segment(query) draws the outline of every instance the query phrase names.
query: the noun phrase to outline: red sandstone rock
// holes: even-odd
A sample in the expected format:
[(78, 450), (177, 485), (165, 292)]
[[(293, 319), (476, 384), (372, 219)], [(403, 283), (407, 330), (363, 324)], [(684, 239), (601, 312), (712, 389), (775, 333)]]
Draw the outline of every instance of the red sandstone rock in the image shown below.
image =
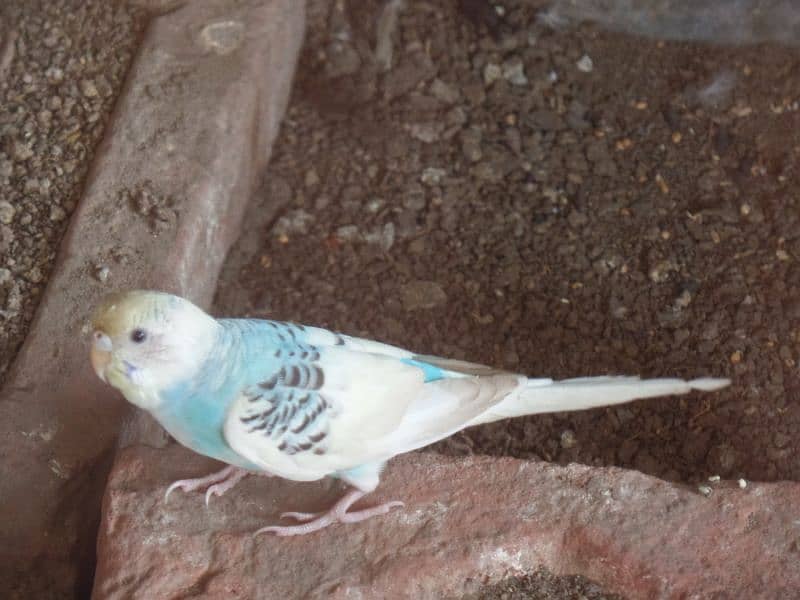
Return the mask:
[(167, 598), (192, 592), (205, 598), (436, 598), (457, 596), (507, 576), (533, 571), (540, 565), (558, 574), (581, 574), (629, 598), (794, 598), (800, 586), (800, 483), (749, 484), (744, 491), (729, 482), (715, 483), (709, 496), (632, 471), (487, 458), (453, 459), (418, 453), (397, 458), (389, 464), (378, 491), (362, 504), (402, 498), (407, 507), (359, 524), (333, 526), (315, 534), (298, 538), (252, 537), (252, 531), (276, 521), (283, 510), (325, 509), (341, 492), (340, 483), (328, 482), (303, 484), (251, 476), (206, 508), (201, 493), (176, 493), (165, 503), (164, 490), (173, 479), (206, 474), (219, 466), (176, 445), (167, 448), (129, 447), (119, 456), (107, 489), (98, 547), (99, 558), (94, 598)]
[[(32, 328), (0, 394), (0, 580), (0, 597), (63, 597), (88, 588), (100, 496), (121, 420), (130, 410), (117, 393), (97, 380), (88, 364), (85, 326), (90, 309), (109, 291), (144, 286), (170, 290), (207, 305), (227, 249), (238, 233), (242, 212), (266, 163), (287, 101), (304, 28), (304, 3), (293, 0), (196, 0), (151, 22), (93, 166)], [(83, 565), (84, 580), (78, 579), (78, 565)]]

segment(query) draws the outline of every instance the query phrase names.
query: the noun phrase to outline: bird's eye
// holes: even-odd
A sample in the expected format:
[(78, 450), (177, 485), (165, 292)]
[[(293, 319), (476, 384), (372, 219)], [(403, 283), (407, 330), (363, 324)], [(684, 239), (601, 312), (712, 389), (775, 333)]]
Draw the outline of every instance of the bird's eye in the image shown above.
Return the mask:
[(132, 331), (130, 335), (130, 339), (135, 343), (140, 343), (144, 342), (147, 337), (147, 334), (145, 330), (140, 328), (137, 328)]

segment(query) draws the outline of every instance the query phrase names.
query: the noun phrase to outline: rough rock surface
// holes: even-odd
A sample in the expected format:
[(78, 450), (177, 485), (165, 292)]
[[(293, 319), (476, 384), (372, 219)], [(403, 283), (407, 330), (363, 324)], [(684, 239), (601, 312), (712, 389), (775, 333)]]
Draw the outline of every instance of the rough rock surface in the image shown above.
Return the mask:
[(471, 593), (505, 576), (532, 572), (542, 566), (556, 573), (581, 574), (628, 598), (787, 598), (800, 587), (800, 485), (793, 483), (749, 484), (744, 490), (729, 482), (716, 483), (707, 495), (632, 471), (479, 457), (457, 459), (418, 452), (395, 459), (385, 471), (382, 485), (368, 502), (402, 499), (407, 507), (361, 524), (331, 527), (317, 534), (298, 538), (252, 537), (251, 532), (276, 520), (283, 510), (320, 510), (342, 493), (338, 483), (299, 484), (278, 479), (250, 477), (205, 509), (202, 494), (174, 494), (165, 504), (164, 491), (173, 479), (204, 475), (219, 466), (174, 444), (164, 450), (131, 445), (118, 458), (106, 492), (98, 549), (99, 559), (94, 591), (96, 598), (163, 598), (195, 595), (207, 598), (359, 598), (441, 598)]
[(61, 248), (59, 258), (31, 330), (0, 394), (0, 510), (0, 594), (4, 597), (59, 597), (84, 593), (89, 588), (100, 497), (121, 422), (128, 409), (115, 392), (99, 383), (87, 361), (86, 322), (90, 310), (105, 294), (118, 289), (149, 286), (180, 293), (204, 305), (209, 302), (223, 258), (238, 230), (245, 204), (262, 173), (287, 100), (304, 26), (304, 6), (292, 0), (226, 2), (212, 0), (189, 3), (151, 22), (85, 184), (85, 189)]

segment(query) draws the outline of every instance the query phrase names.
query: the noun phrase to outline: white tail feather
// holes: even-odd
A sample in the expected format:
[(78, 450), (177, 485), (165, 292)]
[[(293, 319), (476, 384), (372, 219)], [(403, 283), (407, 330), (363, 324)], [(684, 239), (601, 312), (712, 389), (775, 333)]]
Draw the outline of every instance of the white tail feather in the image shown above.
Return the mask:
[(680, 379), (653, 379), (643, 380), (637, 377), (589, 377), (556, 381), (541, 379), (531, 379), (501, 402), (473, 421), (470, 425), (490, 422), (495, 420), (532, 414), (581, 410), (624, 403), (639, 399), (661, 396), (685, 394), (693, 390), (704, 391), (713, 391), (729, 385), (729, 379), (701, 378), (688, 381)]

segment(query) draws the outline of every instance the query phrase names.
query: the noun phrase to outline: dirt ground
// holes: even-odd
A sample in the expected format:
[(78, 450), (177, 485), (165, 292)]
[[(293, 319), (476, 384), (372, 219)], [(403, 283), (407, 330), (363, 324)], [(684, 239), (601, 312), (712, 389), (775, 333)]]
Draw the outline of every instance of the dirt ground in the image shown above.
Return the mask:
[[(504, 1), (504, 16), (477, 27), (458, 8), (472, 3), (412, 1), (398, 16), (390, 68), (384, 71), (375, 56), (379, 3), (360, 4), (358, 11), (315, 2), (307, 47), (264, 190), (254, 202), (242, 238), (226, 264), (215, 308), (217, 314), (262, 316), (320, 325), (405, 346), (420, 352), (463, 358), (537, 376), (623, 374), (732, 377), (732, 388), (713, 395), (648, 400), (617, 408), (522, 418), (466, 431), (436, 446), (438, 452), (490, 454), (632, 468), (670, 480), (699, 483), (711, 476), (762, 480), (800, 479), (797, 344), (800, 331), (800, 244), (797, 207), (800, 76), (796, 51), (767, 46), (735, 49), (640, 39), (587, 27), (554, 31), (537, 22), (533, 3)], [(264, 207), (284, 204), (280, 218), (273, 220)]]
[(477, 594), (466, 596), (460, 600), (589, 600), (622, 600), (619, 595), (604, 592), (598, 585), (581, 576), (555, 576), (544, 570), (539, 570), (526, 576), (508, 579), (493, 585), (487, 586)]
[[(404, 346), (417, 351), (466, 359), (533, 375), (560, 378), (588, 375), (623, 374), (732, 377), (733, 386), (718, 394), (643, 401), (617, 408), (522, 418), (468, 430), (433, 448), (447, 454), (479, 453), (632, 468), (663, 478), (698, 485), (715, 476), (761, 480), (800, 479), (798, 375), (799, 293), (798, 174), (800, 75), (796, 51), (767, 46), (734, 49), (641, 39), (588, 27), (555, 31), (538, 23), (532, 2), (505, 2), (503, 17), (459, 11), (475, 2), (410, 2), (397, 19), (390, 69), (382, 68), (376, 2), (350, 12), (317, 2), (290, 109), (262, 193), (254, 200), (243, 235), (224, 269), (215, 308), (218, 314), (259, 316), (315, 324)], [(548, 595), (543, 580), (511, 580), (486, 591), (484, 598), (577, 598), (585, 595), (574, 582), (555, 578), (564, 589)], [(278, 220), (265, 207), (283, 204)]]

